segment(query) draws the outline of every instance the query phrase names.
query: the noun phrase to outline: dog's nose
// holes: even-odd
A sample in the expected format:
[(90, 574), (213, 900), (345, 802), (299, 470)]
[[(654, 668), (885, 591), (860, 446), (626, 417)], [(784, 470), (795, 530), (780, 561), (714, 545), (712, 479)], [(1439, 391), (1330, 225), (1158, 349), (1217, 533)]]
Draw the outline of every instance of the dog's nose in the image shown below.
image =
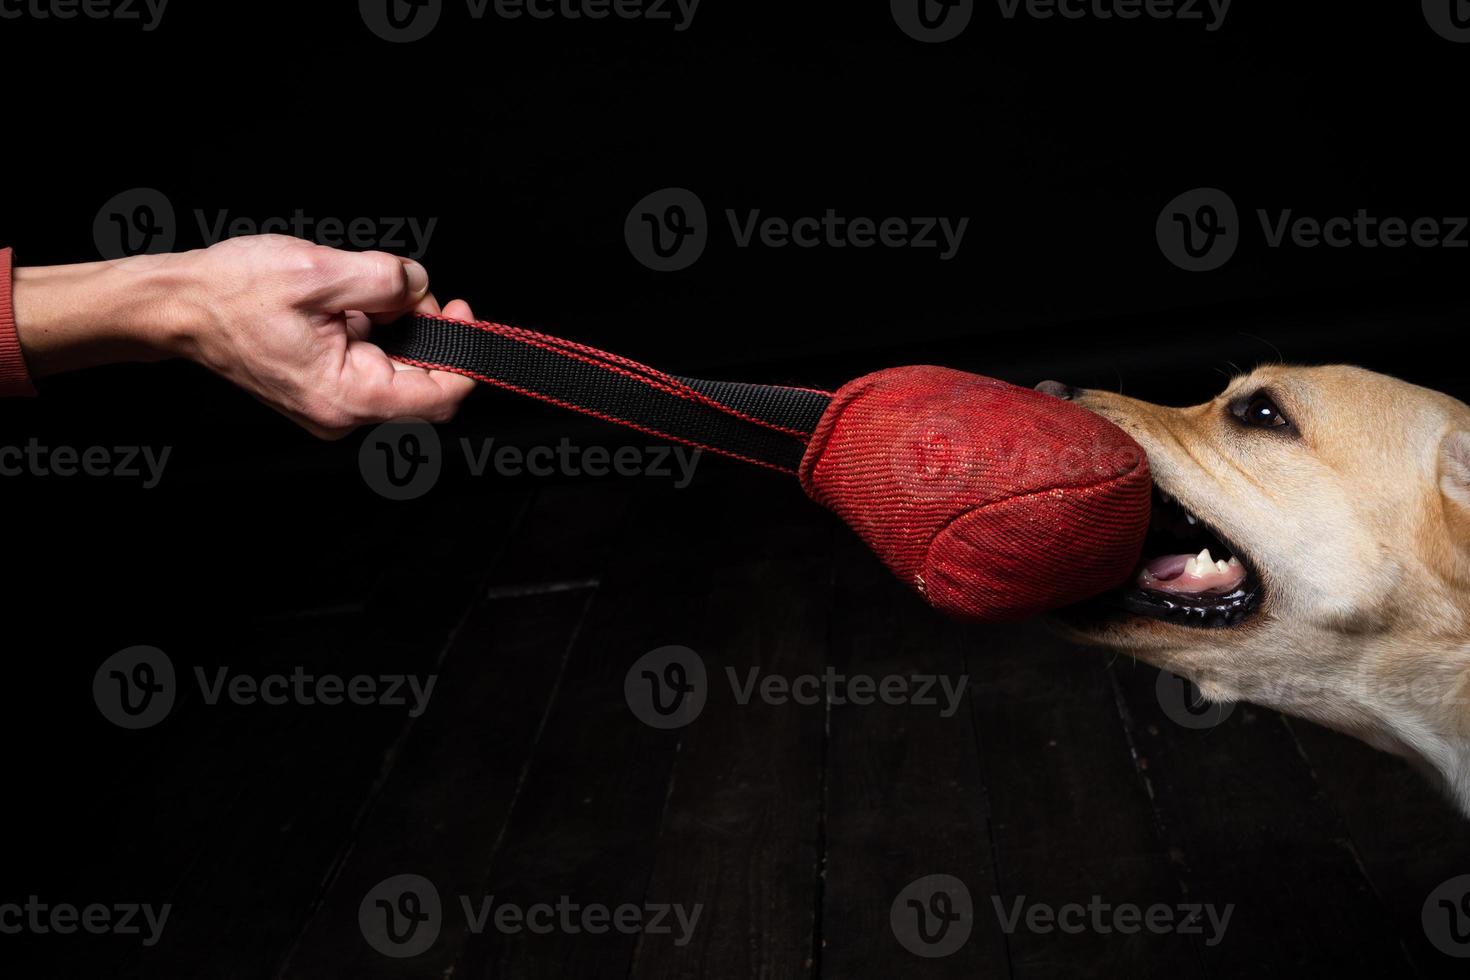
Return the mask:
[(1074, 400), (1080, 393), (1079, 389), (1055, 380), (1044, 380), (1035, 386), (1036, 391), (1064, 400)]

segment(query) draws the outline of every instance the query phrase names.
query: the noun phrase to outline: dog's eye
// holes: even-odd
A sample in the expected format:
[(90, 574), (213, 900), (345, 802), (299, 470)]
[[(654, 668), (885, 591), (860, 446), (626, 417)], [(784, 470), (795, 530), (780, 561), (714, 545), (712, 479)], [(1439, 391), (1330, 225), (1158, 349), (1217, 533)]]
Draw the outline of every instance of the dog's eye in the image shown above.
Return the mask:
[(1251, 396), (1235, 400), (1231, 405), (1231, 411), (1241, 423), (1252, 427), (1268, 429), (1283, 429), (1290, 425), (1289, 421), (1270, 397), (1262, 392)]

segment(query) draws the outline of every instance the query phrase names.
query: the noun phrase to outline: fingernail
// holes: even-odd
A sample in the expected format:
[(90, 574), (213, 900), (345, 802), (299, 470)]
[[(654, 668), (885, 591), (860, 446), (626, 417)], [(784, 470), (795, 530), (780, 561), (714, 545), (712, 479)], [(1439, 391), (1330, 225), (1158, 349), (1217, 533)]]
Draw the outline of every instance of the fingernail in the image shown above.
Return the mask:
[(410, 288), (414, 296), (420, 296), (427, 291), (429, 284), (429, 277), (426, 269), (417, 262), (410, 260), (405, 263)]

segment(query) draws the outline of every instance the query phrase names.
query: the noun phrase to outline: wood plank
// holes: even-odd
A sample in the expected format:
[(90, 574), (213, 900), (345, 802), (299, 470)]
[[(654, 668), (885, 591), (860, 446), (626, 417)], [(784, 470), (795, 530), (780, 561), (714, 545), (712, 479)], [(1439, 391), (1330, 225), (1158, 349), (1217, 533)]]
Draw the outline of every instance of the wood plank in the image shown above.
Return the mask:
[[(572, 641), (593, 592), (586, 588), (481, 603), (458, 638), (442, 671), (439, 690), (430, 709), (398, 748), (381, 794), (363, 820), (351, 848), (280, 975), (288, 977), (350, 976), (364, 979), (403, 976), (408, 965), (416, 976), (439, 976), (452, 969), (467, 927), (456, 897), (473, 893), (508, 815)], [(359, 909), (365, 897), (380, 881), (402, 874), (418, 874), (432, 883), (443, 904), (436, 943), (410, 960), (394, 958), (369, 945), (360, 930)]]
[(697, 720), (682, 730), (673, 783), (664, 816), (647, 901), (699, 907), (698, 925), (688, 936), (644, 935), (638, 945), (632, 977), (724, 977), (771, 978), (810, 976), (820, 875), (820, 818), (825, 706), (764, 700), (750, 688), (753, 670), (757, 681), (820, 675), (826, 658), (827, 612), (831, 596), (831, 522), (796, 493), (752, 494), (717, 543), (722, 552), (699, 616), (682, 642), (699, 653), (708, 673), (709, 696)]
[[(456, 897), (474, 892), (505, 826), (575, 637), (592, 599), (600, 567), (616, 541), (627, 496), (611, 487), (565, 485), (541, 490), (487, 579), (492, 583), (457, 637), (443, 665), (440, 696), (395, 752), (381, 792), (356, 831), (342, 865), (325, 884), (325, 891), (281, 975), (313, 977), (341, 971), (359, 977), (398, 976), (409, 963), (416, 974), (437, 975), (453, 968), (463, 946), (466, 924)], [(369, 890), (386, 877), (414, 873), (432, 882), (445, 901), (438, 940), (411, 960), (394, 959), (369, 946), (360, 929), (359, 908)]]
[(1410, 968), (1396, 935), (1383, 928), (1386, 912), (1358, 864), (1341, 817), (1322, 792), (1279, 715), (1251, 705), (1238, 704), (1216, 726), (1191, 730), (1169, 719), (1157, 695), (1157, 670), (1122, 660), (1115, 667), (1120, 694), (1134, 721), (1134, 737), (1162, 816), (1165, 836), (1179, 863), (1190, 901), (1234, 909), (1222, 942), (1199, 949), (1212, 975), (1294, 976), (1336, 974), (1399, 975)]
[[(1007, 973), (1005, 945), (984, 901), (996, 889), (985, 788), (977, 754), (974, 721), (966, 700), (946, 718), (942, 691), (939, 705), (854, 703), (831, 706), (827, 764), (826, 871), (821, 926), (820, 974), (831, 977), (884, 976), (996, 976)], [(943, 677), (956, 687), (965, 673), (965, 650), (976, 634), (939, 616), (906, 592), (846, 529), (838, 528), (839, 542), (836, 590), (831, 617), (833, 668), (847, 676), (910, 678), (917, 674)], [(900, 943), (891, 921), (892, 907), (912, 881), (935, 874), (953, 875), (965, 884), (974, 903), (969, 940), (945, 958), (923, 959)]]
[[(739, 474), (724, 483), (679, 491), (657, 486), (635, 501), (617, 563), (606, 576), (568, 664), (567, 673), (506, 833), (479, 893), (522, 908), (561, 900), (612, 907), (645, 902), (680, 733), (650, 728), (635, 717), (624, 700), (624, 677), (637, 658), (661, 646), (683, 643), (706, 620), (717, 564), (728, 551), (759, 550), (762, 535), (742, 518), (753, 496), (796, 489), (764, 474)], [(578, 977), (626, 971), (632, 965), (637, 936), (623, 932), (555, 931), (547, 936), (489, 930), (470, 936), (456, 975)], [(688, 896), (670, 896), (667, 900), (689, 904)]]
[(1422, 921), (1423, 907), (1430, 893), (1448, 879), (1470, 873), (1470, 824), (1438, 789), (1403, 760), (1375, 750), (1357, 740), (1301, 720), (1289, 719), (1287, 724), (1319, 782), (1344, 819), (1351, 844), (1389, 916), (1379, 927), (1395, 935), (1408, 951), (1418, 977), (1464, 977), (1466, 960), (1449, 956), (1430, 942)]
[[(124, 901), (171, 902), (174, 908), (161, 942), (152, 949), (81, 943), (67, 946), (52, 966), (79, 975), (116, 971), (167, 975), (258, 976), (269, 973), (291, 940), (382, 768), (383, 753), (408, 721), (408, 706), (207, 704), (198, 693), (194, 667), (212, 677), (218, 666), (257, 677), (301, 668), (312, 675), (432, 674), (443, 651), (444, 637), (476, 593), (474, 562), (445, 561), (401, 528), (393, 545), (385, 548), (366, 521), (359, 521), (336, 553), (345, 566), (402, 562), (412, 584), (367, 596), (336, 614), (252, 619), (260, 591), (229, 588), (234, 579), (260, 572), (242, 562), (217, 577), (199, 577), (196, 564), (164, 550), (149, 559), (175, 568), (169, 577), (139, 582), (138, 587), (165, 589), (174, 581), (184, 596), (211, 589), (214, 594), (201, 610), (184, 608), (170, 621), (165, 646), (180, 678), (181, 699), (164, 723), (143, 732), (122, 732), (98, 718), (99, 742), (121, 747), (129, 764), (99, 779), (88, 791), (108, 800), (109, 818), (73, 842), (74, 894)], [(512, 497), (510, 505), (486, 515), (466, 534), (483, 555), (504, 534), (520, 508)], [(274, 540), (307, 539), (311, 515), (295, 506), (297, 517), (277, 525)], [(160, 611), (139, 601), (156, 622)]]
[[(976, 676), (973, 703), (983, 776), (989, 791), (991, 833), (996, 856), (998, 887), (985, 897), (988, 927), (999, 929), (1002, 915), (1013, 916), (1017, 907), (1059, 910), (1098, 903), (1110, 907), (1096, 920), (1090, 910), (1081, 931), (1068, 932), (1046, 922), (1030, 928), (1023, 917), (1005, 938), (1014, 977), (1188, 977), (1202, 974), (1193, 939), (1177, 932), (1150, 931), (1113, 918), (1113, 909), (1176, 905), (1182, 898), (1177, 872), (1159, 835), (1146, 786), (1140, 781), (1107, 671), (1108, 654), (1072, 645), (1035, 622), (980, 630), (967, 649), (966, 668)], [(1067, 927), (1079, 924), (1074, 911)]]

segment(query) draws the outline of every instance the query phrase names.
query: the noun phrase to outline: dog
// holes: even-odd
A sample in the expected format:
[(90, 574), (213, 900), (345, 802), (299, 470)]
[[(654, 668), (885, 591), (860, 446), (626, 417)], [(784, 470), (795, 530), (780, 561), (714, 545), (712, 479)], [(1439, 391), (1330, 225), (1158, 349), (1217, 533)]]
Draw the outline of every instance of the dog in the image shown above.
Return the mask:
[(1450, 396), (1356, 367), (1269, 365), (1237, 377), (1212, 401), (1186, 408), (1163, 407), (1102, 390), (1080, 390), (1049, 380), (1037, 390), (1077, 403), (1117, 424), (1144, 448), (1155, 481), (1152, 523), (1141, 567), (1127, 587), (1061, 613), (1056, 620), (1073, 639), (1117, 649), (1190, 680), (1212, 701), (1251, 701), (1328, 726), (1407, 759), (1442, 787), (1465, 815), (1470, 816), (1470, 407)]

